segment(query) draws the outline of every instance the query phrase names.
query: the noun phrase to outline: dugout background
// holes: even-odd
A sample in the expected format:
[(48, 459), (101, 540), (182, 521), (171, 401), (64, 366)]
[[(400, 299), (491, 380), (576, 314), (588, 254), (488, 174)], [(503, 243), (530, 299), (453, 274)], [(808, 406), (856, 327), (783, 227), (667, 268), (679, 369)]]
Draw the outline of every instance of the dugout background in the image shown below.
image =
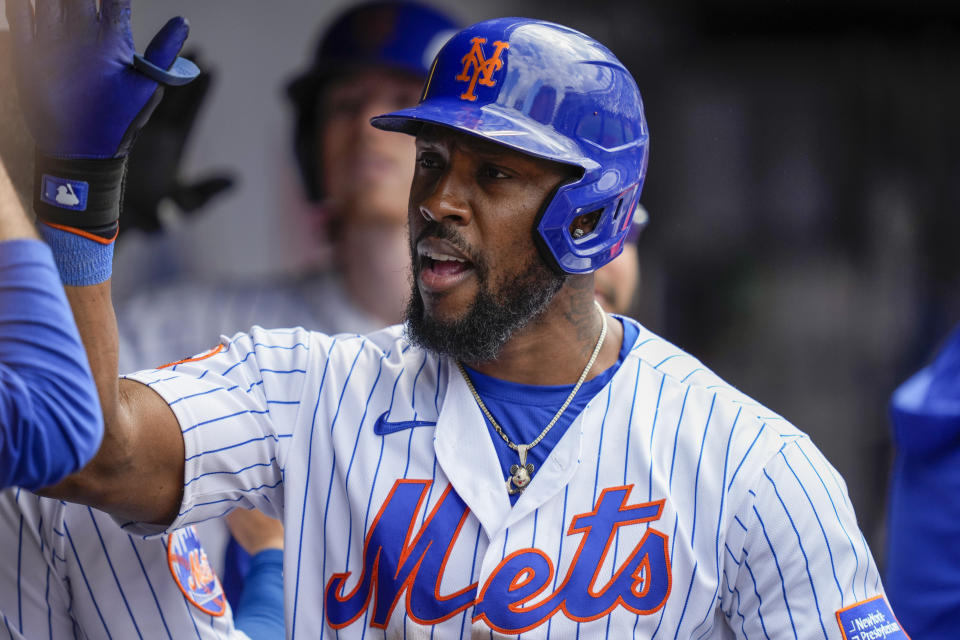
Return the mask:
[[(960, 110), (960, 6), (950, 2), (769, 0), (660, 2), (621, 0), (561, 4), (555, 0), (490, 0), (481, 4), (445, 0), (439, 3), (467, 23), (500, 15), (524, 15), (563, 22), (604, 41), (634, 72), (644, 97), (651, 134), (651, 163), (643, 198), (652, 222), (640, 244), (643, 284), (635, 315), (646, 325), (693, 353), (733, 384), (786, 416), (811, 436), (846, 479), (863, 528), (878, 557), (883, 557), (882, 512), (890, 455), (886, 403), (893, 388), (921, 364), (960, 316), (960, 156), (956, 118)], [(185, 158), (185, 175), (230, 168), (241, 182), (201, 217), (174, 225), (162, 239), (128, 234), (119, 248), (116, 287), (121, 296), (170, 277), (208, 278), (241, 277), (300, 270), (326, 256), (302, 230), (305, 223), (289, 142), (290, 113), (282, 86), (309, 61), (317, 31), (347, 2), (223, 0), (133, 1), (135, 29), (140, 49), (169, 16), (181, 12), (192, 21), (191, 45), (218, 77)]]

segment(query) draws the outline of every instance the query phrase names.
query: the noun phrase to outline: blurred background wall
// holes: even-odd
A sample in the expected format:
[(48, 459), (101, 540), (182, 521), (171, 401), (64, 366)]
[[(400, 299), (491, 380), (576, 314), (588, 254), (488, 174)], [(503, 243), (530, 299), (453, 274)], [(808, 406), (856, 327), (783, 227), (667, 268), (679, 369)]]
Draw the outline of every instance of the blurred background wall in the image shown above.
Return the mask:
[[(438, 2), (466, 23), (501, 15), (525, 15), (566, 23), (603, 41), (633, 70), (644, 96), (651, 133), (651, 163), (643, 199), (652, 222), (641, 242), (643, 284), (635, 315), (646, 325), (693, 353), (731, 382), (807, 431), (846, 479), (864, 531), (882, 557), (882, 510), (890, 452), (885, 404), (894, 386), (921, 363), (960, 315), (960, 157), (956, 116), (960, 111), (960, 6), (949, 2), (774, 0), (655, 2), (613, 0), (579, 3), (533, 0), (472, 2)], [(116, 286), (121, 296), (162, 279), (240, 277), (302, 270), (324, 255), (303, 228), (303, 209), (289, 145), (291, 113), (284, 96), (285, 81), (308, 63), (319, 28), (349, 2), (221, 0), (134, 1), (135, 36), (141, 48), (170, 15), (188, 15), (193, 28), (190, 46), (216, 75), (215, 86), (199, 120), (184, 165), (186, 175), (226, 168), (238, 175), (239, 185), (201, 216), (172, 225), (164, 238), (128, 235), (119, 249)]]

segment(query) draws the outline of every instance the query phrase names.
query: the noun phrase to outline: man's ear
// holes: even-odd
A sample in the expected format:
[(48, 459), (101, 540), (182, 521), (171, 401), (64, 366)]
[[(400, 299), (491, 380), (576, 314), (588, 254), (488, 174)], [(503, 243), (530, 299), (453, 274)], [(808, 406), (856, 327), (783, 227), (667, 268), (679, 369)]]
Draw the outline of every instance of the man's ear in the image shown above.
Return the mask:
[(9, 31), (0, 31), (0, 158), (25, 209), (32, 216), (32, 191), (34, 156), (34, 143), (27, 129), (21, 114), (15, 80), (12, 72), (11, 57), (11, 40)]

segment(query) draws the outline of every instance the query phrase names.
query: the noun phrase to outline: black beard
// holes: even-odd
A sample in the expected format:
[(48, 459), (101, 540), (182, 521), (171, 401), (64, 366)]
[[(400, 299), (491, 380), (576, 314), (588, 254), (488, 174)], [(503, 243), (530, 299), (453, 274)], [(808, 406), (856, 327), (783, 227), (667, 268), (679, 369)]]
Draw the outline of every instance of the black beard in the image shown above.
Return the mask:
[[(495, 360), (506, 343), (515, 333), (539, 317), (566, 282), (567, 276), (552, 271), (538, 253), (516, 277), (499, 282), (495, 290), (490, 287), (489, 269), (484, 262), (474, 262), (473, 266), (478, 280), (479, 292), (466, 314), (460, 319), (448, 323), (427, 316), (422, 296), (416, 283), (423, 260), (413, 250), (414, 278), (411, 295), (405, 314), (407, 336), (411, 343), (422, 348), (468, 363), (481, 363)], [(465, 248), (455, 232), (438, 224), (422, 233), (417, 240), (430, 236), (443, 238), (455, 243), (461, 250)]]

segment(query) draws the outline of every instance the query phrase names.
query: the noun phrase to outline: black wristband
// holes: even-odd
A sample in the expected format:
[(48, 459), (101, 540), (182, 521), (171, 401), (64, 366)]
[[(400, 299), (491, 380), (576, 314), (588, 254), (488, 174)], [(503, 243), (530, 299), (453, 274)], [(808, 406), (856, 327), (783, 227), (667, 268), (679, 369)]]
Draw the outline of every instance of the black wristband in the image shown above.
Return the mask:
[(34, 181), (34, 209), (39, 219), (47, 223), (75, 228), (103, 237), (114, 236), (119, 220), (126, 168), (126, 158), (94, 159), (62, 159), (43, 155), (38, 151), (36, 155)]

